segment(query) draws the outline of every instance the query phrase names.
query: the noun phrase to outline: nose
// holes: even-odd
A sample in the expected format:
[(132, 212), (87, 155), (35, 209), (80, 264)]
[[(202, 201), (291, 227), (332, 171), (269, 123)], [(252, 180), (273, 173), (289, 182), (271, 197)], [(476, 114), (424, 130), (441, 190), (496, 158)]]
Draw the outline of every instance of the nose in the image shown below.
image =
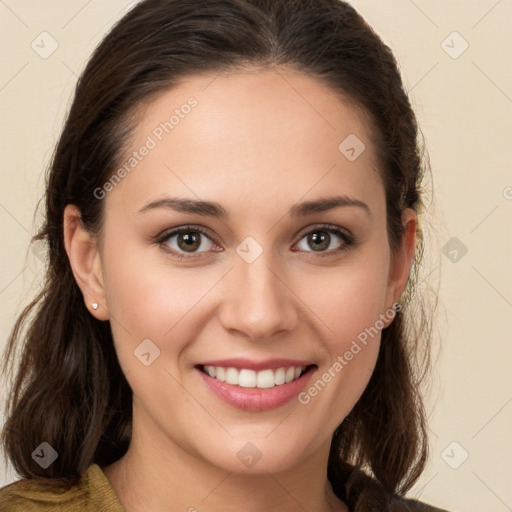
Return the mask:
[(276, 268), (272, 268), (272, 263), (263, 253), (257, 260), (251, 263), (247, 263), (240, 258), (228, 276), (226, 296), (222, 304), (220, 315), (221, 322), (226, 330), (253, 340), (266, 340), (293, 330), (296, 326), (299, 317), (297, 309), (297, 300), (291, 289), (286, 284), (283, 272)]

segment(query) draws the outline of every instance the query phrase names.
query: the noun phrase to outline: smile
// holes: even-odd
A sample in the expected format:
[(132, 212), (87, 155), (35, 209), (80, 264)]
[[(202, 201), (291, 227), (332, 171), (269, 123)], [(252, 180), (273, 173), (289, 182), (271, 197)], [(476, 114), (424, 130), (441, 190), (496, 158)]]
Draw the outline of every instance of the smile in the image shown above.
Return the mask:
[(252, 388), (267, 389), (286, 384), (296, 380), (306, 371), (306, 367), (291, 366), (291, 367), (283, 367), (276, 369), (264, 369), (260, 371), (245, 368), (239, 369), (231, 367), (214, 366), (206, 365), (200, 368), (205, 373), (216, 380), (245, 388)]
[(278, 359), (255, 362), (254, 360), (242, 359), (227, 359), (204, 362), (195, 366), (195, 370), (200, 379), (215, 396), (225, 403), (233, 407), (247, 411), (259, 412), (284, 406), (299, 395), (318, 367), (310, 361), (302, 361), (286, 359)]

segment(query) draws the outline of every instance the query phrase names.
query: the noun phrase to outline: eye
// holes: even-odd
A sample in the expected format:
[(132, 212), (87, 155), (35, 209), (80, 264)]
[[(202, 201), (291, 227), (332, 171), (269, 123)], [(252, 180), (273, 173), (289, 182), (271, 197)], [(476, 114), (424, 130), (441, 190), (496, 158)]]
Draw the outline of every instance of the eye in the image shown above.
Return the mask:
[(297, 245), (298, 249), (307, 252), (326, 253), (330, 255), (335, 254), (348, 249), (352, 245), (353, 241), (352, 237), (340, 229), (340, 228), (328, 226), (318, 226), (306, 233), (301, 239)]
[(199, 252), (207, 252), (217, 247), (215, 244), (205, 231), (197, 227), (186, 226), (166, 233), (160, 238), (159, 243), (165, 246), (166, 249), (180, 257), (185, 253), (191, 254)]
[[(192, 257), (198, 253), (211, 252), (218, 252), (223, 250), (212, 239), (210, 235), (203, 229), (197, 226), (183, 226), (166, 232), (158, 238), (157, 242), (167, 251), (179, 258), (185, 258), (187, 254)], [(296, 245), (297, 249), (292, 249), (306, 252), (315, 253), (319, 256), (331, 256), (347, 250), (354, 242), (353, 237), (340, 228), (335, 226), (323, 225), (310, 230), (304, 234)]]

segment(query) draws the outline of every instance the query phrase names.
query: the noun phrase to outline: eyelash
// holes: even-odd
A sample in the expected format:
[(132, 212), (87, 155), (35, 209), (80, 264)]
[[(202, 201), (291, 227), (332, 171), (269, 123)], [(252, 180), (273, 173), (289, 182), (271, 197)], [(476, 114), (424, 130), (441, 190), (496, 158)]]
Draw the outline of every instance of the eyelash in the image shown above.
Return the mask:
[[(326, 232), (338, 236), (343, 242), (341, 247), (327, 251), (302, 251), (298, 250), (293, 252), (310, 252), (315, 253), (315, 257), (331, 257), (347, 251), (357, 242), (354, 236), (333, 225), (325, 225), (321, 224), (312, 227), (300, 234), (299, 242), (309, 234), (317, 232)], [(186, 259), (201, 257), (202, 253), (207, 251), (202, 251), (188, 254), (171, 249), (166, 243), (169, 239), (182, 233), (191, 232), (195, 232), (200, 233), (214, 243), (218, 245), (216, 241), (212, 238), (208, 232), (199, 226), (185, 226), (165, 232), (158, 236), (155, 241), (167, 252), (180, 259)]]

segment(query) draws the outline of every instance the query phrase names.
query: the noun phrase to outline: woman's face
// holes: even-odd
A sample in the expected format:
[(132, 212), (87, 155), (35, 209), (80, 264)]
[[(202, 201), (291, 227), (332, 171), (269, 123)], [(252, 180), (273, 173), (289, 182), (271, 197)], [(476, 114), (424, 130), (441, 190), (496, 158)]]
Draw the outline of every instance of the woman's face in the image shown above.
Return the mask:
[(105, 216), (99, 248), (99, 281), (105, 292), (98, 311), (110, 318), (118, 358), (133, 392), (134, 444), (149, 457), (165, 457), (178, 451), (233, 472), (283, 471), (315, 457), (326, 458), (332, 433), (357, 402), (369, 380), (378, 356), (381, 329), (389, 324), (393, 316), (389, 310), (402, 293), (410, 263), (410, 248), (392, 259), (386, 229), (385, 195), (368, 126), (362, 114), (339, 99), (327, 86), (296, 72), (280, 69), (194, 77), (162, 95), (140, 114), (130, 146), (119, 163), (120, 172), (96, 195), (104, 197)]

